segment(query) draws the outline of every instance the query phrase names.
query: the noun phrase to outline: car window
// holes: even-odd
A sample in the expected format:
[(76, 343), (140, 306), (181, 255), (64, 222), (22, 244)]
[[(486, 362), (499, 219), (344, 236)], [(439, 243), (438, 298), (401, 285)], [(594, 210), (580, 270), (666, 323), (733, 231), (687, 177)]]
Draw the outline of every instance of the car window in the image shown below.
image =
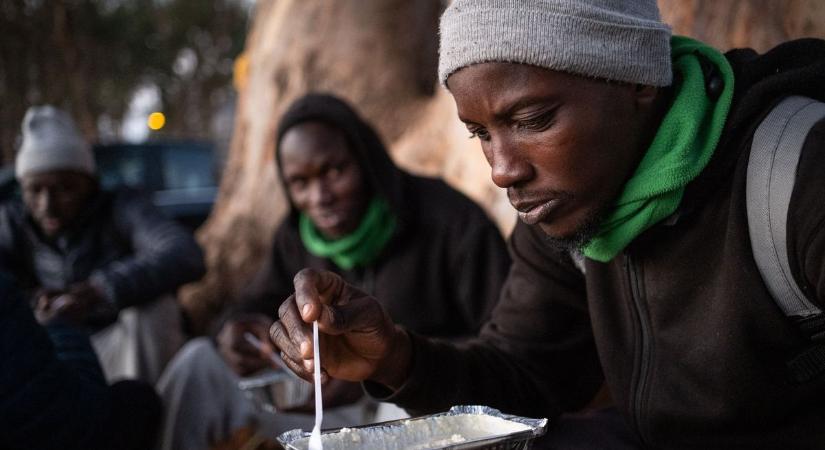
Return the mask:
[(161, 156), (161, 165), (163, 172), (164, 187), (168, 190), (177, 189), (190, 190), (217, 186), (214, 174), (213, 159), (211, 151), (208, 147), (194, 146), (177, 146), (165, 148)]
[(140, 148), (126, 147), (121, 147), (115, 151), (111, 150), (97, 153), (96, 157), (101, 185), (104, 189), (111, 189), (116, 187), (125, 186), (137, 189), (148, 189), (152, 187), (147, 186), (149, 158)]

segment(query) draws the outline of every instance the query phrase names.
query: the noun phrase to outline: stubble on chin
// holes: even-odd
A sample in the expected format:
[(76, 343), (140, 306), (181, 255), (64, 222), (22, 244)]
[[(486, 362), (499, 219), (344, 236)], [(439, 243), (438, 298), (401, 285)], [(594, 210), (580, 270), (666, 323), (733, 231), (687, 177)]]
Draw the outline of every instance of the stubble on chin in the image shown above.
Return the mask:
[(555, 236), (545, 235), (545, 242), (551, 247), (557, 250), (569, 252), (572, 251), (579, 251), (599, 233), (602, 222), (607, 216), (611, 210), (612, 203), (600, 208), (584, 218), (576, 228), (574, 232), (566, 236)]

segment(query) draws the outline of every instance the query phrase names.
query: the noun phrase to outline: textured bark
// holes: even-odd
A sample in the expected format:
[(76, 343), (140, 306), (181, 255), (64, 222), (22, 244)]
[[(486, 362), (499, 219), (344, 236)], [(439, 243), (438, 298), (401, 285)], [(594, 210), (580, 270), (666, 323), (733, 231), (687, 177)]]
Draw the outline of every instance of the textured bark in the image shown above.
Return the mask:
[[(282, 111), (296, 97), (310, 90), (334, 91), (351, 101), (379, 130), (398, 164), (413, 172), (443, 177), (483, 205), (506, 234), (516, 220), (503, 192), (491, 183), (488, 168), (476, 141), (469, 140), (465, 127), (457, 120), (454, 103), (448, 93), (436, 84), (437, 40), (437, 17), (442, 5), (439, 0), (261, 0), (247, 44), (248, 74), (240, 94), (234, 135), (219, 201), (211, 218), (198, 235), (208, 254), (209, 275), (203, 282), (184, 291), (184, 304), (202, 327), (226, 301), (232, 301), (236, 293), (267, 251), (272, 232), (286, 209), (272, 160), (275, 128)], [(673, 25), (675, 33), (698, 37), (722, 49), (749, 45), (762, 51), (788, 38), (803, 36), (822, 36), (825, 22), (825, 7), (816, 0), (791, 0), (780, 2), (769, 0), (660, 0), (663, 20)]]
[(695, 37), (723, 50), (742, 47), (750, 47), (762, 52), (786, 40), (801, 37), (825, 37), (825, 3), (818, 0), (665, 0), (659, 0), (663, 20), (672, 26), (674, 33)]
[(247, 41), (246, 56), (249, 62), (246, 79), (240, 92), (234, 134), (217, 204), (211, 218), (199, 232), (199, 239), (206, 249), (209, 273), (202, 283), (183, 289), (182, 300), (200, 330), (225, 302), (233, 300), (238, 290), (258, 266), (268, 247), (271, 236), (286, 208), (280, 184), (276, 179), (272, 155), (277, 123), (283, 111), (297, 97), (312, 90), (334, 92), (353, 103), (364, 116), (375, 125), (387, 143), (393, 142), (412, 126), (424, 112), (436, 89), (437, 37), (437, 20), (442, 4), (437, 0), (265, 0), (258, 2), (253, 25)]

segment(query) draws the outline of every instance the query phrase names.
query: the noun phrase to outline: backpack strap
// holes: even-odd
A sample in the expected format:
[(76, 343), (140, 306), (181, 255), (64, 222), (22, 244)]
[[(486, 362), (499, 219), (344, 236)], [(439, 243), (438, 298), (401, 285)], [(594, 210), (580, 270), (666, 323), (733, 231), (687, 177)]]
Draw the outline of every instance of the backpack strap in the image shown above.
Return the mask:
[[(807, 298), (794, 279), (790, 269), (787, 247), (787, 218), (789, 205), (796, 179), (796, 173), (802, 147), (811, 128), (825, 116), (825, 104), (806, 97), (791, 96), (779, 103), (760, 124), (754, 135), (747, 169), (746, 196), (750, 239), (756, 263), (763, 279), (777, 304), (805, 335), (814, 341), (825, 340), (825, 313)], [(789, 367), (795, 374), (796, 381), (804, 381), (825, 370), (825, 347), (818, 345), (788, 362)]]

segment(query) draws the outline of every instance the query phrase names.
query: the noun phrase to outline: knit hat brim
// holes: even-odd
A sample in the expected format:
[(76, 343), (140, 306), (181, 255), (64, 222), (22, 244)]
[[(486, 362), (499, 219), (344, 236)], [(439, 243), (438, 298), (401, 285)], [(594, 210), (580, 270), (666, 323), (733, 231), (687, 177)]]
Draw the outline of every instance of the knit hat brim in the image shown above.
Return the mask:
[(516, 1), (510, 0), (488, 1), (466, 1), (456, 0), (442, 16), (440, 29), (441, 37), (439, 68), (439, 80), (446, 86), (447, 77), (465, 66), (487, 62), (502, 62), (519, 63), (596, 78), (655, 86), (668, 86), (672, 81), (670, 54), (670, 28), (657, 20), (620, 14), (609, 14), (602, 9), (597, 10), (598, 14), (583, 15), (587, 1), (578, 3), (575, 9), (545, 6), (565, 1)]

